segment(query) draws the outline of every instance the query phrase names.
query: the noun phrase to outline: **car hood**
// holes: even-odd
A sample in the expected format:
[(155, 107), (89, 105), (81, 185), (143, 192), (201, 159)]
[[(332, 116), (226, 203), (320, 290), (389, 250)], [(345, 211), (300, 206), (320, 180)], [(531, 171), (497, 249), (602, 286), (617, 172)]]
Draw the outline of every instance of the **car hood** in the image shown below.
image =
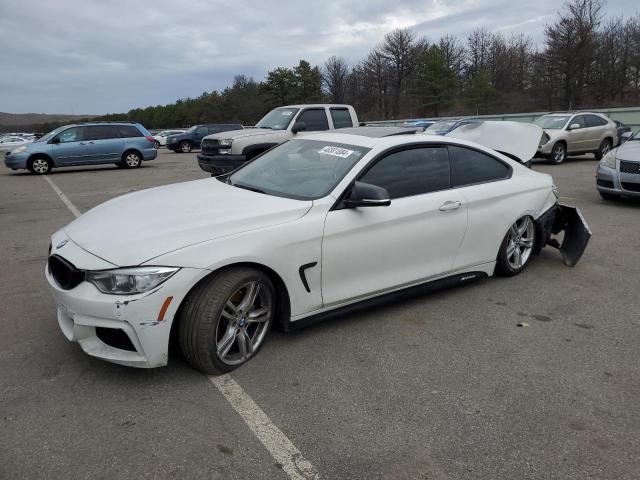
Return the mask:
[(634, 140), (626, 141), (626, 142), (616, 149), (616, 158), (633, 161), (640, 161), (640, 141)]
[(245, 129), (230, 131), (222, 132), (206, 136), (203, 138), (212, 139), (234, 139), (241, 138), (262, 136), (278, 134), (284, 134), (287, 132), (284, 130), (276, 130), (257, 128), (245, 128)]
[(165, 253), (210, 240), (292, 221), (305, 215), (312, 205), (312, 201), (302, 201), (261, 194), (232, 186), (212, 178), (163, 186), (124, 195), (106, 202), (92, 209), (68, 225), (64, 230), (69, 238), (85, 250), (117, 266), (132, 266), (144, 263)]

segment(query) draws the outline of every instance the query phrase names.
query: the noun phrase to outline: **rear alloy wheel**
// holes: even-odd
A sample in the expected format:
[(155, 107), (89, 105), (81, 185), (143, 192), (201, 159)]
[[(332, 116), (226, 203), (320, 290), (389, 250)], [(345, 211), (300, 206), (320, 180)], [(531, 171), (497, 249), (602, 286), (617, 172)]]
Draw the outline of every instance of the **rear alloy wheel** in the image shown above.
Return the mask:
[(160, 147), (160, 142), (156, 140), (154, 140), (154, 147), (155, 149), (159, 149)]
[(551, 162), (555, 164), (559, 164), (563, 163), (566, 158), (567, 151), (564, 143), (559, 142), (554, 145), (549, 158)]
[(601, 144), (597, 152), (595, 152), (595, 156), (596, 160), (600, 160), (610, 151), (612, 147), (611, 140), (607, 139), (604, 139)]
[(274, 317), (275, 307), (275, 293), (270, 279), (260, 271), (247, 268), (239, 268), (222, 272), (190, 293), (181, 309), (179, 321), (179, 339), (182, 352), (192, 366), (206, 373), (218, 374), (230, 371), (245, 363), (255, 355), (263, 344)]
[(190, 153), (192, 148), (191, 143), (186, 141), (184, 141), (180, 143), (180, 151), (183, 153)]
[(518, 220), (511, 226), (504, 239), (499, 250), (496, 267), (496, 272), (503, 276), (514, 276), (521, 272), (527, 265), (532, 253), (535, 240), (535, 225), (531, 217), (525, 216)]
[(134, 168), (138, 168), (142, 165), (142, 160), (139, 154), (135, 152), (130, 151), (125, 153), (124, 157), (121, 163), (124, 168), (128, 168), (130, 169)]
[(40, 175), (48, 174), (52, 169), (52, 165), (50, 161), (46, 158), (42, 157), (37, 157), (30, 160), (28, 165), (28, 169), (31, 173), (35, 174)]

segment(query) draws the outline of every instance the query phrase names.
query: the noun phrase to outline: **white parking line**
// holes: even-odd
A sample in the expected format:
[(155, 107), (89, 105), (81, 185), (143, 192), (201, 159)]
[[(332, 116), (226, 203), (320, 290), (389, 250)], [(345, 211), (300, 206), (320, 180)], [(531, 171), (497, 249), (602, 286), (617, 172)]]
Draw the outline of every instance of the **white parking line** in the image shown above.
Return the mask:
[(57, 186), (46, 174), (41, 177), (46, 180), (55, 192), (76, 218), (81, 217), (81, 212), (76, 208), (68, 198)]
[[(242, 418), (251, 430), (292, 480), (300, 480), (319, 479), (320, 475), (295, 446), (271, 421), (261, 408), (257, 405), (235, 380), (228, 375), (216, 377), (209, 377), (210, 381), (214, 384), (234, 409)], [(75, 217), (79, 217), (81, 213), (66, 196), (48, 176), (43, 177)]]
[(295, 446), (271, 421), (261, 408), (257, 405), (235, 380), (228, 375), (224, 375), (216, 377), (209, 377), (211, 381), (219, 390), (277, 462), (281, 465), (286, 474), (293, 480), (319, 479), (320, 475)]

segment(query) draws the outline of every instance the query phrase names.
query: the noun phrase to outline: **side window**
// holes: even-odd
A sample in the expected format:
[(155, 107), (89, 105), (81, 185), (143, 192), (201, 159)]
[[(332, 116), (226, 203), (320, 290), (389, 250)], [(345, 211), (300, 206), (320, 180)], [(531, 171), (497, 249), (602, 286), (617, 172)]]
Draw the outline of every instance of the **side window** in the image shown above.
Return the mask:
[(578, 124), (580, 129), (581, 128), (585, 128), (586, 127), (585, 116), (583, 115), (577, 115), (569, 122), (569, 126), (570, 126), (574, 124)]
[(510, 173), (510, 167), (498, 160), (482, 152), (468, 148), (450, 145), (448, 146), (451, 165), (451, 182), (453, 186), (460, 186), (504, 179), (508, 177)]
[(324, 109), (312, 109), (304, 111), (297, 119), (296, 122), (304, 122), (306, 125), (306, 131), (315, 131), (328, 130), (329, 127), (325, 111)]
[(86, 140), (99, 140), (108, 139), (119, 138), (119, 134), (113, 126), (109, 125), (99, 125), (95, 126), (86, 126)]
[(391, 199), (427, 193), (450, 188), (450, 172), (449, 161), (446, 147), (420, 147), (392, 153), (375, 163), (364, 175), (361, 179), (362, 182), (373, 184), (387, 189)]
[(82, 127), (72, 127), (58, 134), (56, 138), (60, 139), (60, 143), (68, 143), (72, 142), (81, 141), (85, 139), (83, 129)]
[(331, 108), (330, 111), (333, 123), (335, 129), (353, 127), (352, 119), (348, 109), (344, 108)]
[(602, 126), (606, 124), (607, 122), (606, 120), (598, 116), (594, 115), (587, 115), (586, 118), (586, 123), (587, 127), (593, 127)]
[(117, 125), (116, 127), (121, 137), (125, 138), (136, 137), (144, 137), (143, 133), (139, 129), (132, 125)]
[(206, 126), (200, 126), (194, 131), (194, 135), (199, 136), (204, 136), (208, 134), (209, 132)]

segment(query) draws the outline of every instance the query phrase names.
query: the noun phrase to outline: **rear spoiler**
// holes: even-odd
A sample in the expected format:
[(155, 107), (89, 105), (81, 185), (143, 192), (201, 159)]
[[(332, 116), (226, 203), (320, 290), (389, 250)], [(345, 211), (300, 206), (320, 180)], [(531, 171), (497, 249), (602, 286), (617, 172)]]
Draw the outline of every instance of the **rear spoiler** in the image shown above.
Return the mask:
[(544, 131), (539, 126), (528, 123), (509, 121), (482, 121), (463, 125), (450, 132), (446, 136), (470, 141), (484, 146), (525, 164), (535, 156)]

